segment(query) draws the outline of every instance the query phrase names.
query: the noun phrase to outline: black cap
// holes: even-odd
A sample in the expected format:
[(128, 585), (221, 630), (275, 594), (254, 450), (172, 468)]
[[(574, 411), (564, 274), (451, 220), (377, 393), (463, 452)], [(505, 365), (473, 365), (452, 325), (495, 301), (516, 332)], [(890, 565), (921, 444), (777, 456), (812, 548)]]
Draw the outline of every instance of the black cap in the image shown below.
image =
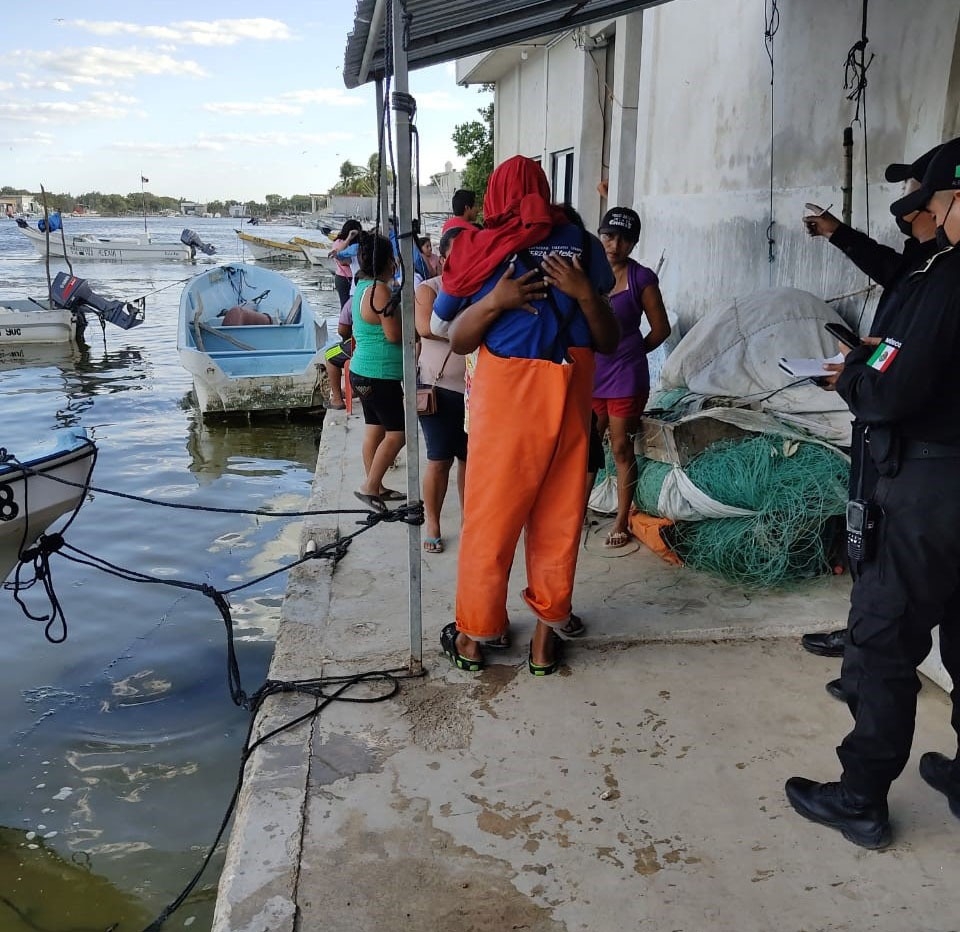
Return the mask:
[(955, 138), (942, 145), (931, 160), (924, 174), (919, 188), (891, 204), (890, 211), (896, 217), (902, 217), (925, 208), (934, 193), (941, 190), (960, 189), (960, 138)]
[(603, 217), (598, 229), (598, 233), (618, 233), (634, 242), (638, 241), (641, 228), (641, 222), (638, 214), (630, 208), (624, 207), (614, 207), (607, 211)]
[(907, 164), (901, 163), (890, 164), (885, 171), (885, 181), (890, 182), (902, 182), (913, 179), (919, 182), (923, 180), (925, 172), (933, 158), (942, 148), (942, 143), (931, 149), (912, 163)]

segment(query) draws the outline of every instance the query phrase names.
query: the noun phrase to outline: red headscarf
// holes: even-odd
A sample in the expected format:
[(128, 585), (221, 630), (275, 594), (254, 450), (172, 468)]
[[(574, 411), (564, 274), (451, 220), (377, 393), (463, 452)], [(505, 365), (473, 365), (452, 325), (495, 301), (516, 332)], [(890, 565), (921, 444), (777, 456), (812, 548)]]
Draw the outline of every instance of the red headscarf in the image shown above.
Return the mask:
[(484, 200), (484, 229), (466, 228), (453, 242), (444, 268), (442, 285), (445, 292), (456, 297), (471, 297), (507, 257), (518, 250), (537, 244), (546, 238), (554, 226), (570, 222), (563, 208), (551, 205), (548, 181), (540, 165), (527, 157), (514, 156), (499, 165), (490, 176)]

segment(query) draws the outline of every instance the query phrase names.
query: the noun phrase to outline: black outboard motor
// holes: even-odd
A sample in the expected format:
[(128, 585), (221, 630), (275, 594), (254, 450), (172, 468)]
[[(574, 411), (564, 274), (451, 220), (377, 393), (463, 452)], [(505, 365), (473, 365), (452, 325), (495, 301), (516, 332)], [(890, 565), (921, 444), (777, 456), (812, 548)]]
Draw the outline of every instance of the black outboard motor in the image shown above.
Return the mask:
[(207, 255), (211, 255), (216, 252), (216, 248), (210, 244), (205, 244), (197, 233), (189, 229), (184, 229), (181, 234), (181, 242), (190, 247), (192, 251), (199, 250)]
[(144, 321), (145, 317), (143, 297), (132, 303), (102, 298), (93, 292), (86, 280), (70, 275), (66, 272), (59, 272), (52, 283), (51, 292), (53, 303), (60, 307), (81, 312), (89, 311), (97, 315), (100, 319), (114, 324), (125, 330), (131, 329)]

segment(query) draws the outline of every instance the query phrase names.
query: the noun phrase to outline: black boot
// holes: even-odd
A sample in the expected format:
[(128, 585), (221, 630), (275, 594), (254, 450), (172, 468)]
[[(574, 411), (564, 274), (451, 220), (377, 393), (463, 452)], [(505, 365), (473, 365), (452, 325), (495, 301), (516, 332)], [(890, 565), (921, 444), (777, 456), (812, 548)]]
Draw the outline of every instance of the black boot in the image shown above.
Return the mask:
[(786, 781), (785, 788), (788, 801), (799, 814), (811, 821), (839, 830), (848, 841), (867, 849), (883, 849), (892, 842), (887, 803), (854, 799), (839, 782), (819, 783), (800, 777), (793, 777)]
[(824, 633), (813, 633), (802, 635), (801, 644), (807, 651), (820, 656), (837, 657), (843, 656), (846, 633), (845, 628)]
[(841, 679), (837, 678), (826, 683), (825, 688), (829, 695), (841, 702), (847, 702), (848, 697), (842, 685)]
[(919, 764), (919, 771), (922, 778), (933, 788), (946, 795), (951, 812), (960, 819), (960, 763), (937, 752), (927, 752), (922, 755)]

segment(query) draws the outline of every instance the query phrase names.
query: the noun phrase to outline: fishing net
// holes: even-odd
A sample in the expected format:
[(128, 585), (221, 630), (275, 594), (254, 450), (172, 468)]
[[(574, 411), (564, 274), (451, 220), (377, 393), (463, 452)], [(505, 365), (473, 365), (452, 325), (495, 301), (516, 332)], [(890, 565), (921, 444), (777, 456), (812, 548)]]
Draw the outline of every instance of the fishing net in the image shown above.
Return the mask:
[[(702, 492), (721, 503), (757, 512), (754, 516), (722, 518), (678, 523), (673, 528), (672, 545), (687, 565), (751, 588), (774, 588), (831, 571), (829, 555), (838, 523), (830, 519), (843, 515), (847, 498), (848, 464), (840, 454), (823, 445), (763, 434), (746, 440), (724, 441), (713, 444), (684, 467), (688, 477)], [(660, 490), (671, 466), (640, 458), (636, 502), (643, 511), (656, 515)]]

